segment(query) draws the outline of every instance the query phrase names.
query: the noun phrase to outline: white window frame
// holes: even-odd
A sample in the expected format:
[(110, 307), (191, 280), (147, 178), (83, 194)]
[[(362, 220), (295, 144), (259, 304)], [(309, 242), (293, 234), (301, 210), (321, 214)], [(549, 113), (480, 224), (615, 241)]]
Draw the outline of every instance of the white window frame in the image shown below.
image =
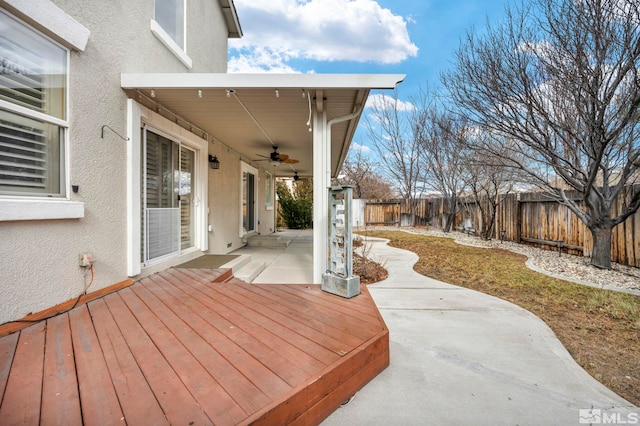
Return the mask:
[(62, 45), (15, 15), (2, 10), (8, 16), (66, 51), (65, 104), (64, 120), (15, 104), (9, 101), (0, 100), (0, 108), (10, 112), (28, 117), (32, 119), (49, 123), (63, 128), (62, 153), (63, 158), (60, 166), (61, 184), (59, 196), (51, 197), (45, 194), (24, 195), (0, 194), (0, 221), (44, 220), (57, 219), (75, 219), (84, 217), (84, 203), (70, 201), (69, 171), (70, 167), (69, 158), (69, 110), (70, 52), (68, 47)]
[[(180, 46), (155, 19), (155, 15), (151, 20), (150, 27), (151, 32), (188, 68), (191, 69), (193, 65), (192, 59), (186, 54), (187, 48), (187, 0), (183, 0), (183, 10), (184, 14), (183, 31), (183, 38), (184, 42), (183, 46)], [(155, 11), (155, 1), (154, 3), (154, 13)]]

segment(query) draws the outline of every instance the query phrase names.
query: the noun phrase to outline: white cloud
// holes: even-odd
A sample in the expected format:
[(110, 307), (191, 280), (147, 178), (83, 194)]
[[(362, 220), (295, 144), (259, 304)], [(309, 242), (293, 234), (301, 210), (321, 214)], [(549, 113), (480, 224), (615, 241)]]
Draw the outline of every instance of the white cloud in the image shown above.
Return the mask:
[(416, 108), (412, 103), (400, 100), (388, 95), (382, 94), (373, 94), (368, 97), (367, 102), (365, 106), (367, 108), (372, 108), (376, 110), (391, 110), (395, 108), (398, 111), (412, 111)]
[(353, 142), (350, 147), (350, 150), (357, 151), (361, 151), (361, 152), (366, 154), (371, 152), (371, 148), (365, 145), (362, 145), (355, 142)]
[(244, 32), (243, 38), (230, 40), (229, 45), (232, 56), (229, 70), (255, 69), (263, 72), (272, 68), (287, 69), (287, 61), (294, 59), (308, 59), (320, 61), (339, 61), (372, 62), (387, 64), (398, 63), (417, 54), (418, 48), (410, 39), (407, 29), (408, 19), (393, 14), (389, 9), (383, 8), (374, 0), (234, 0)]
[(230, 58), (228, 65), (228, 72), (235, 73), (299, 73), (299, 71), (287, 64), (288, 61), (298, 56), (296, 52), (287, 52), (279, 50), (274, 50), (267, 47), (259, 47), (254, 49), (245, 49), (246, 53)]

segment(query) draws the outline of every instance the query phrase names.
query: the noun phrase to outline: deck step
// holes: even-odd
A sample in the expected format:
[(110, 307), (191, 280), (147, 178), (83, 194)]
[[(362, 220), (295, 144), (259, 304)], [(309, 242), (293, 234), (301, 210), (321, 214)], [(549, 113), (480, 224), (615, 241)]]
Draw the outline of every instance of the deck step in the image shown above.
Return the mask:
[(236, 271), (234, 269), (234, 276), (239, 279), (248, 283), (252, 282), (266, 267), (266, 262), (262, 261), (252, 261)]
[(224, 264), (219, 268), (231, 269), (234, 274), (241, 269), (246, 265), (252, 261), (251, 255), (240, 255), (234, 259)]
[(267, 235), (256, 235), (248, 238), (247, 245), (253, 247), (287, 247), (291, 243), (291, 239), (285, 238), (279, 235), (275, 234), (269, 234)]

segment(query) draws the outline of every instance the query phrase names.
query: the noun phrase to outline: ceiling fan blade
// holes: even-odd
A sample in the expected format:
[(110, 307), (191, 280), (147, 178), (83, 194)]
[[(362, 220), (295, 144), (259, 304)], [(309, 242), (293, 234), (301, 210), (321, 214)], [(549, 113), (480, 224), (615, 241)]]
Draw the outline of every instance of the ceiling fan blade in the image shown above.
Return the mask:
[(262, 157), (266, 159), (270, 159), (270, 157), (259, 154), (256, 154), (257, 156)]
[(287, 158), (286, 160), (282, 160), (282, 162), (289, 164), (295, 164), (299, 163), (299, 160), (293, 159), (291, 159)]
[(289, 157), (288, 155), (284, 154), (279, 154), (278, 152), (277, 156), (278, 160), (283, 161), (287, 160)]

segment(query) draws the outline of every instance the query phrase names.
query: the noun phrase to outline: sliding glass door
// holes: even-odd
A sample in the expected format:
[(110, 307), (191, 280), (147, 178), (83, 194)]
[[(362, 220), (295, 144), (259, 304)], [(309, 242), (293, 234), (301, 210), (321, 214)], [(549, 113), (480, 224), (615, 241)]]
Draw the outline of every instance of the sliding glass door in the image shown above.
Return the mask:
[(194, 151), (169, 138), (144, 127), (142, 166), (142, 263), (148, 264), (161, 259), (178, 255), (181, 250), (193, 247), (194, 223), (193, 197), (195, 156)]

